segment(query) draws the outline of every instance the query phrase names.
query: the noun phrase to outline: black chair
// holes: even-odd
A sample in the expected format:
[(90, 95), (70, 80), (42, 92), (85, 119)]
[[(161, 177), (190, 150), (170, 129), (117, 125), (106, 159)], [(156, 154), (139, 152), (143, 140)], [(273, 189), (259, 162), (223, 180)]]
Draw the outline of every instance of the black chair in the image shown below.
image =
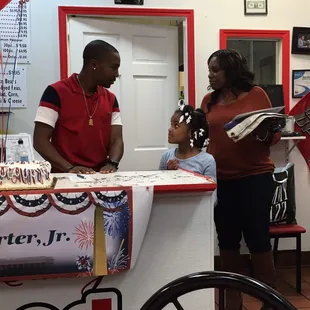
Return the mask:
[[(214, 271), (209, 272), (204, 272), (191, 274), (180, 278), (171, 282), (159, 290), (144, 304), (140, 310), (160, 310), (164, 308), (169, 304), (173, 304), (177, 310), (185, 310), (177, 299), (180, 297), (191, 292), (211, 288), (215, 288), (219, 289), (219, 310), (224, 310), (224, 295), (225, 289), (230, 289), (243, 292), (269, 305), (275, 309), (282, 310), (296, 310), (296, 308), (292, 305), (280, 294), (275, 290), (259, 281), (249, 277), (231, 273)], [(193, 310), (195, 305), (193, 305)]]

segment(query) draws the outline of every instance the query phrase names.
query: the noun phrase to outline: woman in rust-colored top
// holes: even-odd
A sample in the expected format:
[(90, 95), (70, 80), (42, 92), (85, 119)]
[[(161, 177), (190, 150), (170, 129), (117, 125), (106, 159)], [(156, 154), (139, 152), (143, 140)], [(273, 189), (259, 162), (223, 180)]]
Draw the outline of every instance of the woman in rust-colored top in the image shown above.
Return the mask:
[[(250, 252), (254, 275), (258, 279), (273, 287), (275, 283), (275, 272), (269, 234), (269, 227), (270, 209), (274, 191), (273, 176), (274, 164), (270, 158), (270, 146), (279, 140), (280, 135), (272, 133), (270, 121), (263, 122), (256, 131), (236, 143), (228, 136), (223, 126), (239, 114), (272, 107), (270, 101), (266, 93), (259, 87), (253, 84), (254, 74), (249, 71), (245, 57), (233, 50), (219, 50), (211, 55), (208, 61), (209, 71), (209, 81), (213, 91), (205, 96), (200, 107), (207, 113), (209, 125), (209, 134), (210, 142), (207, 150), (216, 159), (218, 184), (218, 201), (214, 211), (214, 217), (218, 237), (222, 267), (226, 271), (239, 273), (240, 251), (240, 243), (243, 235)], [(226, 310), (242, 310), (242, 298), (239, 292), (226, 292)], [(263, 309), (272, 309), (267, 305), (263, 305)]]

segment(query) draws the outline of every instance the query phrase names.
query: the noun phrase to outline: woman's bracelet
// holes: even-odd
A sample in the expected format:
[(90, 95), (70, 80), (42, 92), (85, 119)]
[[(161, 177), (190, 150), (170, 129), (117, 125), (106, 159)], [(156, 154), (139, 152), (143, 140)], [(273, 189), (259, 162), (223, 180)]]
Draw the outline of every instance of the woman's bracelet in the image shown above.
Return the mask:
[(256, 140), (257, 140), (261, 142), (265, 142), (266, 143), (271, 141), (269, 141), (270, 139), (270, 131), (269, 133), (268, 129), (265, 137), (261, 139), (258, 135), (255, 136)]

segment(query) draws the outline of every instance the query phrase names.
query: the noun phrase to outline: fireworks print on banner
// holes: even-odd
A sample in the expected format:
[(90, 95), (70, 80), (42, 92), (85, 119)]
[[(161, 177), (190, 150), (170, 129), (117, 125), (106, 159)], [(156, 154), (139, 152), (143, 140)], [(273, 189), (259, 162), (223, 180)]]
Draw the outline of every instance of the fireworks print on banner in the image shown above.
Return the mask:
[[(78, 246), (81, 251), (87, 251), (90, 247), (93, 254), (94, 248), (94, 221), (84, 221), (82, 220), (80, 224), (75, 228), (75, 232), (72, 234), (76, 235), (75, 243), (78, 243)], [(83, 254), (76, 257), (76, 264), (78, 271), (82, 273), (78, 276), (92, 276), (93, 268), (93, 260), (91, 256), (87, 254)]]
[(118, 237), (124, 237), (128, 230), (128, 223), (130, 215), (128, 203), (128, 197), (126, 191), (122, 191), (118, 192), (96, 192), (95, 194), (97, 199), (96, 200), (100, 205), (103, 208), (104, 224), (105, 233), (113, 238)]
[(76, 235), (75, 243), (78, 243), (78, 246), (82, 251), (85, 247), (85, 250), (88, 250), (88, 248), (94, 245), (94, 225), (93, 221), (84, 221), (82, 220), (78, 227), (75, 227), (75, 232), (72, 234)]
[(112, 259), (108, 260), (108, 270), (110, 274), (113, 274), (118, 272), (128, 267), (129, 257), (128, 255), (125, 255), (125, 248), (121, 247), (123, 246), (124, 239), (123, 239), (118, 252), (112, 256)]
[(93, 268), (93, 264), (92, 259), (89, 255), (80, 255), (82, 256), (77, 256), (76, 260), (76, 264), (79, 271), (84, 272), (92, 272)]
[(114, 191), (98, 192), (92, 193), (95, 203), (99, 204), (103, 209), (104, 225), (104, 230), (106, 242), (107, 256), (107, 264), (108, 274), (116, 273), (130, 268), (131, 242), (131, 231), (132, 219), (131, 200), (129, 199), (127, 191), (123, 190), (124, 191)]

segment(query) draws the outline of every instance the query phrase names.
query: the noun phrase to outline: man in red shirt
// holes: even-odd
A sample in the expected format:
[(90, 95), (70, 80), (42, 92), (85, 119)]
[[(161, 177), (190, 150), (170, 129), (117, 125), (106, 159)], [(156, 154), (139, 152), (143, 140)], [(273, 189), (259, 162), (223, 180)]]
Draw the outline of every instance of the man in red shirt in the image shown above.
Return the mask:
[(118, 52), (113, 46), (102, 40), (96, 40), (89, 43), (85, 48), (83, 54), (83, 68), (79, 74), (74, 73), (68, 78), (57, 82), (47, 87), (42, 96), (35, 120), (34, 139), (34, 148), (43, 158), (51, 163), (53, 172), (88, 173), (102, 172), (107, 173), (116, 171), (123, 154), (122, 124), (118, 102), (114, 94), (107, 90), (114, 82), (119, 75), (118, 70), (120, 66), (120, 57)]

